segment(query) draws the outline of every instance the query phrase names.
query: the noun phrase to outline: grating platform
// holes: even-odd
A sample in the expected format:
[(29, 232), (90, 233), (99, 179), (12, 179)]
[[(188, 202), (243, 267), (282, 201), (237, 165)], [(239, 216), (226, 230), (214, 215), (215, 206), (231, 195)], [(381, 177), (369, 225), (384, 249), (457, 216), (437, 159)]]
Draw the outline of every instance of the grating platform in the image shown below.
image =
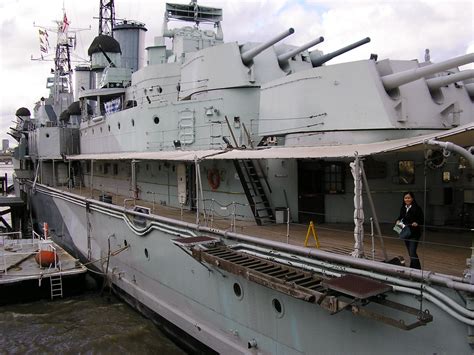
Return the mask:
[(220, 241), (219, 240), (219, 239), (211, 237), (205, 236), (201, 236), (197, 237), (193, 237), (181, 238), (172, 239), (172, 242), (176, 245), (182, 246), (183, 247), (187, 246), (204, 245), (213, 244)]
[[(337, 278), (323, 277), (312, 272), (248, 254), (244, 252), (235, 250), (222, 244), (216, 245), (217, 240), (182, 238), (187, 240), (188, 246), (192, 251), (192, 255), (198, 262), (207, 264), (245, 278), (253, 282), (289, 295), (295, 298), (316, 304), (334, 314), (349, 309), (353, 314), (375, 320), (405, 330), (410, 330), (432, 321), (433, 317), (427, 311), (421, 312), (417, 309), (386, 299), (386, 294), (392, 290), (392, 286), (367, 278), (354, 275), (347, 275)], [(407, 315), (416, 317), (415, 321), (407, 324), (401, 319), (395, 319), (382, 313), (378, 310), (368, 307), (371, 303), (375, 303)], [(207, 249), (201, 242), (207, 243), (211, 246)], [(184, 245), (180, 242), (179, 247)]]

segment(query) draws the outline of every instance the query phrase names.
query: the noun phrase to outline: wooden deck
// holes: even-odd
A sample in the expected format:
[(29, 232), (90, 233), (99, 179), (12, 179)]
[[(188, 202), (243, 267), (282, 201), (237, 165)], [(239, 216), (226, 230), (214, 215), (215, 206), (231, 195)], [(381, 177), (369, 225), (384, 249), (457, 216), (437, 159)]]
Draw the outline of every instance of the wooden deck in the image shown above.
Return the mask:
[[(423, 269), (453, 276), (461, 276), (466, 268), (466, 259), (471, 257), (472, 248), (474, 237), (474, 231), (467, 229), (452, 229), (427, 227), (425, 234), (420, 241), (417, 253), (421, 261)], [(253, 222), (237, 220), (235, 228), (236, 232), (282, 242), (296, 245), (303, 246), (308, 228), (309, 226), (291, 222), (289, 237), (287, 239), (287, 224), (275, 224), (263, 226), (258, 226)], [(353, 249), (354, 244), (353, 225), (349, 224), (323, 224), (315, 226), (320, 244), (320, 249), (340, 254), (349, 254)], [(107, 192), (106, 194), (112, 196), (112, 203), (130, 208), (136, 205), (147, 207), (156, 215), (172, 218), (194, 223), (196, 222), (196, 212), (155, 204), (148, 201), (140, 200), (134, 201), (127, 197)], [(389, 259), (396, 256), (402, 256), (409, 265), (409, 257), (404, 243), (392, 230), (392, 225), (381, 225), (383, 239)], [(225, 230), (230, 230), (232, 221), (218, 216), (208, 216), (208, 225)], [(372, 259), (372, 243), (370, 234), (370, 226), (364, 225), (365, 231), (364, 248), (366, 259)], [(375, 235), (375, 260), (383, 260), (383, 255), (379, 238)], [(90, 189), (71, 189), (70, 192), (91, 198), (91, 193)], [(93, 190), (93, 198), (98, 200), (103, 191)], [(230, 214), (231, 207), (228, 211), (220, 210), (221, 215)], [(315, 245), (314, 240), (311, 236), (310, 244)]]

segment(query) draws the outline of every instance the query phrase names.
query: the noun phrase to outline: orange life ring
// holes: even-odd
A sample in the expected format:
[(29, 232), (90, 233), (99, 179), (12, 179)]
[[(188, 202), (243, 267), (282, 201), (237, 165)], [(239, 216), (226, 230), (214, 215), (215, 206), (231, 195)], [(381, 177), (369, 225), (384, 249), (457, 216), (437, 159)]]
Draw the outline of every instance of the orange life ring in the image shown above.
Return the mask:
[(220, 176), (219, 171), (217, 168), (213, 168), (208, 171), (208, 177), (207, 175), (209, 185), (214, 192), (220, 185)]

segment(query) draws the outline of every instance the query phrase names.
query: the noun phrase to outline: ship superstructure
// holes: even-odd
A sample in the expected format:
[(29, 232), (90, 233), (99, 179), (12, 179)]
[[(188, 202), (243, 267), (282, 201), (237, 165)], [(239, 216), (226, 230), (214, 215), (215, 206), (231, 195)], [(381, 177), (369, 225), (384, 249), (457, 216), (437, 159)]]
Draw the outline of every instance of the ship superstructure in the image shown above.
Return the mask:
[[(473, 345), (469, 337), (474, 326), (472, 264), (464, 266), (464, 259), (473, 259), (464, 239), (456, 252), (445, 252), (462, 260), (450, 268), (426, 258), (428, 273), (392, 264), (394, 253), (388, 246), (394, 243), (379, 226), (392, 223), (404, 190), (415, 190), (426, 211), (427, 223), (430, 227), (454, 225), (460, 233), (468, 233), (474, 214), (473, 156), (474, 126), (472, 70), (458, 70), (459, 66), (474, 62), (474, 53), (436, 63), (372, 58), (332, 65), (330, 59), (370, 42), (368, 37), (328, 54), (312, 48), (325, 39), (321, 36), (299, 47), (281, 43), (295, 32), (292, 27), (262, 43), (225, 42), (221, 25), (223, 10), (196, 4), (166, 4), (162, 33), (143, 55), (145, 25), (137, 21), (102, 22), (115, 14), (112, 0), (101, 12), (101, 30), (88, 49), (92, 65), (76, 70), (77, 96), (61, 113), (61, 124), (34, 122), (21, 128), (17, 173), (37, 220), (49, 222), (59, 242), (89, 261), (107, 259), (107, 264), (94, 263), (124, 298), (150, 316), (191, 336), (185, 344), (219, 352), (296, 353), (347, 352), (417, 351), (468, 353)], [(290, 226), (297, 229), (310, 223), (355, 223), (354, 233), (345, 242), (349, 248), (307, 249), (290, 237)], [(374, 222), (377, 250), (374, 241), (370, 258), (364, 245), (369, 220)], [(286, 238), (277, 242), (270, 232), (285, 228)], [(169, 20), (185, 21), (185, 27), (169, 29)], [(17, 114), (27, 122), (25, 109)]]

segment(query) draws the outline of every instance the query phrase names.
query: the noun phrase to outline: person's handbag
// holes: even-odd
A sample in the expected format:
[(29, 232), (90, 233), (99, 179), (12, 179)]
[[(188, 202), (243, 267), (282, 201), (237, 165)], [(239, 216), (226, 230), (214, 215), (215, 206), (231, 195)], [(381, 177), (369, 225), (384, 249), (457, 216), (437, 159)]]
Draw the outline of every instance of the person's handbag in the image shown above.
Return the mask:
[(394, 231), (399, 235), (400, 239), (404, 240), (408, 239), (411, 235), (411, 230), (409, 226), (404, 224), (402, 221), (398, 221), (393, 228)]
[(398, 221), (393, 228), (394, 232), (395, 231), (399, 236), (405, 226), (402, 221)]

